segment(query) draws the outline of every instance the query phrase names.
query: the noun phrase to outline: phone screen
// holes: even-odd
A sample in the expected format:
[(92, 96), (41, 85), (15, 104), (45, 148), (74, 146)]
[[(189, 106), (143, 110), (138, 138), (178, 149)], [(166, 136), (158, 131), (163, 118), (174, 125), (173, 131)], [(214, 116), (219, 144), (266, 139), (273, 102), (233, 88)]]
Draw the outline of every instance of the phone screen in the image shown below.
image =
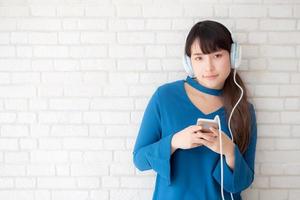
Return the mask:
[(201, 125), (203, 127), (201, 131), (205, 133), (208, 133), (213, 132), (208, 128), (213, 127), (217, 129), (218, 129), (218, 124), (214, 122), (210, 122), (199, 120), (198, 119), (197, 125)]

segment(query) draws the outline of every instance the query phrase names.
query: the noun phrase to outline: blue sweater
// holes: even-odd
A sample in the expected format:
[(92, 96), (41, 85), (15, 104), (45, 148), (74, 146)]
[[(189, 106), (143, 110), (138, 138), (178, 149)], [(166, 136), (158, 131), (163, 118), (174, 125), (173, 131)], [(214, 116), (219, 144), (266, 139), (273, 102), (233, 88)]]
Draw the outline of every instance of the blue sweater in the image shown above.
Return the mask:
[[(157, 172), (155, 187), (152, 200), (221, 200), (221, 194), (220, 192), (221, 186), (220, 154), (216, 153), (203, 145), (190, 149), (177, 149), (171, 156), (171, 140), (173, 135), (177, 132), (191, 125), (195, 125), (198, 117), (213, 119), (217, 114), (220, 116), (222, 131), (231, 138), (227, 123), (224, 106), (206, 115), (194, 105), (188, 97), (184, 87), (185, 80), (178, 80), (158, 87), (152, 96), (145, 110), (136, 141), (133, 152), (133, 160), (136, 167), (142, 171), (152, 169)], [(241, 153), (236, 144), (235, 147), (235, 164), (233, 172), (225, 161), (225, 157), (223, 154), (224, 180), (224, 196), (226, 200), (231, 200), (230, 191), (233, 195), (235, 200), (241, 200), (240, 192), (250, 186), (254, 178), (254, 166), (257, 135), (256, 117), (254, 108), (252, 104), (248, 102), (251, 115), (251, 128), (250, 143), (245, 153)]]

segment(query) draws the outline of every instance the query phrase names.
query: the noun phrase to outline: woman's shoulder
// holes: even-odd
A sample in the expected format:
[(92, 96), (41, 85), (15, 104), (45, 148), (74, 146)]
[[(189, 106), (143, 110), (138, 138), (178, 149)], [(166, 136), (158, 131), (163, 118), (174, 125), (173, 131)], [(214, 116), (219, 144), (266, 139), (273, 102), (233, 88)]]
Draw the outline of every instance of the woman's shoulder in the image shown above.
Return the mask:
[(169, 95), (180, 92), (182, 85), (183, 80), (175, 80), (177, 81), (173, 81), (165, 83), (159, 86), (158, 85), (157, 91), (161, 97), (162, 96)]
[(255, 113), (255, 108), (254, 103), (248, 100), (247, 102), (248, 104), (249, 109), (251, 113)]

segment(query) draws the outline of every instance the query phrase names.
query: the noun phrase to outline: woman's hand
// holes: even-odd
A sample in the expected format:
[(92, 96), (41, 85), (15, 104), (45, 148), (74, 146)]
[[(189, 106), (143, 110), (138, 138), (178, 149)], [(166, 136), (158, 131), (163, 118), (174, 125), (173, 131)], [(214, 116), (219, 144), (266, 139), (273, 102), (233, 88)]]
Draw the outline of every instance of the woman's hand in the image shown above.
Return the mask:
[[(220, 145), (219, 130), (212, 127), (210, 129), (212, 132), (212, 136), (205, 133), (200, 132), (196, 133), (197, 137), (199, 138), (199, 142), (201, 143), (213, 151), (220, 154)], [(222, 144), (222, 154), (228, 157), (233, 157), (234, 155), (234, 144), (230, 138), (222, 131), (221, 130)]]
[[(202, 141), (197, 134), (198, 132), (199, 134), (203, 126), (194, 125), (192, 125), (188, 127), (173, 135), (171, 143), (172, 149), (172, 153), (177, 149), (188, 149), (204, 145), (201, 143)], [(211, 133), (207, 134), (213, 136), (213, 134)]]

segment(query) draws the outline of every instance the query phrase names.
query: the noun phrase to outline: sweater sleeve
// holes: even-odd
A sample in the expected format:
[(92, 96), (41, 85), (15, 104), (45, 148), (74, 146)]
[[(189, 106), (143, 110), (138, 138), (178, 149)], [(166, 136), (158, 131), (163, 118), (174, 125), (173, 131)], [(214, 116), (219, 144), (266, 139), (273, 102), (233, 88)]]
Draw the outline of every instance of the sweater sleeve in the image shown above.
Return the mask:
[(161, 135), (162, 130), (161, 125), (161, 118), (159, 104), (159, 87), (154, 93), (151, 98), (145, 110), (143, 117), (136, 140), (133, 152), (133, 161), (136, 167), (141, 171), (152, 169), (157, 172), (159, 176), (160, 176), (166, 180), (168, 185), (171, 183), (170, 176), (170, 170), (171, 144), (172, 134), (169, 135), (162, 138)]
[[(250, 104), (251, 121), (250, 138), (250, 142), (248, 147), (244, 154), (242, 155), (237, 145), (235, 145), (234, 150), (235, 157), (234, 166), (234, 171), (227, 165), (224, 154), (223, 157), (223, 166), (224, 170), (223, 177), (224, 189), (228, 192), (235, 193), (240, 192), (250, 186), (254, 179), (254, 173), (255, 155), (257, 136), (257, 131), (256, 116), (254, 108), (252, 104)], [(221, 184), (221, 160), (220, 158), (213, 172), (213, 176), (218, 183)]]

